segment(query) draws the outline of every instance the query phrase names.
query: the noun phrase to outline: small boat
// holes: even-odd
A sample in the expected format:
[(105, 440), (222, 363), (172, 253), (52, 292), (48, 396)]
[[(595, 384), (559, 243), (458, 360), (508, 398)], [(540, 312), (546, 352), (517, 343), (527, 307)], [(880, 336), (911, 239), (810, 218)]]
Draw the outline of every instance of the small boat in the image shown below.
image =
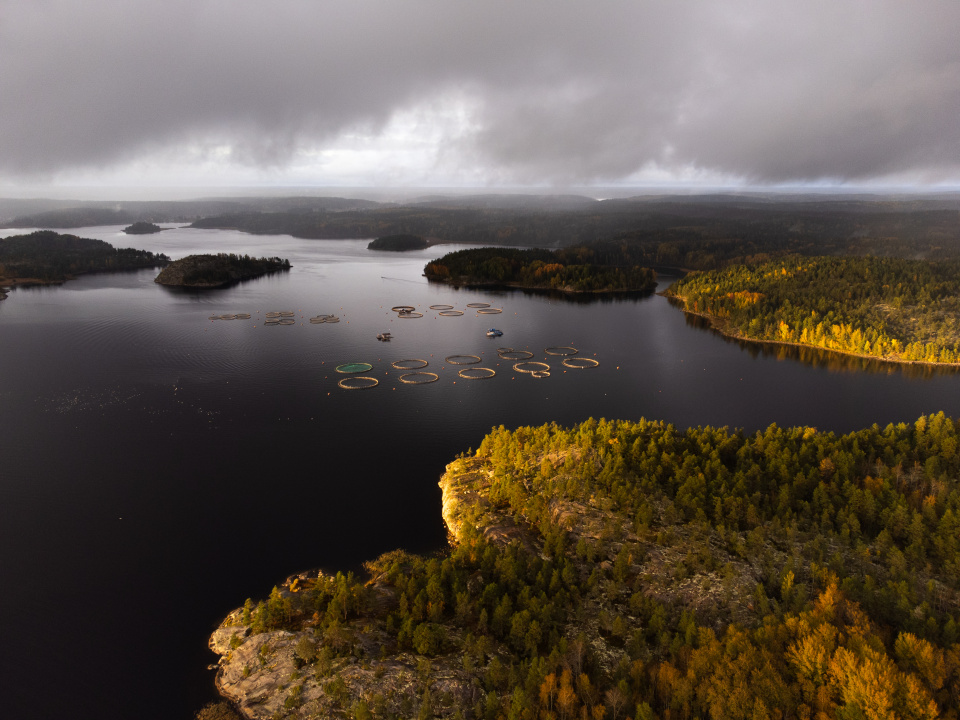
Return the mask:
[(498, 329), (494, 328), (490, 328), (486, 333), (486, 337), (499, 337), (503, 335), (503, 332)]
[(376, 339), (379, 341), (388, 341), (392, 339), (392, 335), (389, 331), (384, 333), (377, 334)]

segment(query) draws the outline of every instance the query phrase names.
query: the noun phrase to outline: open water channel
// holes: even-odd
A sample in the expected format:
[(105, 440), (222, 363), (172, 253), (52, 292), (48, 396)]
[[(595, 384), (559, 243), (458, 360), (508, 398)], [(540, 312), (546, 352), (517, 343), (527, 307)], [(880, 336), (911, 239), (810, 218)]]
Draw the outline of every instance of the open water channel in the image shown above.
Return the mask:
[[(906, 421), (936, 410), (960, 416), (960, 374), (940, 371), (925, 372), (822, 355), (742, 346), (705, 328), (659, 297), (575, 301), (539, 294), (451, 289), (427, 284), (421, 268), (451, 247), (399, 254), (367, 251), (365, 241), (322, 241), (175, 228), (153, 236), (125, 236), (116, 226), (74, 230), (75, 234), (180, 257), (197, 252), (234, 252), (290, 258), (292, 271), (210, 292), (174, 291), (154, 284), (155, 271), (85, 276), (61, 286), (15, 290), (0, 306), (0, 702), (7, 718), (187, 718), (215, 695), (206, 638), (226, 613), (249, 597), (264, 597), (284, 576), (310, 568), (349, 569), (394, 547), (429, 553), (446, 545), (437, 481), (447, 462), (477, 444), (492, 426), (579, 422), (590, 417), (663, 419), (682, 427), (709, 424), (757, 430), (773, 422), (843, 432), (870, 425)], [(380, 385), (368, 390), (342, 390), (334, 367), (345, 362), (369, 362)], [(548, 378), (519, 373), (495, 351), (504, 346), (528, 350), (552, 367)], [(426, 385), (403, 384), (392, 360), (424, 358), (440, 380)], [(487, 380), (464, 380), (444, 357), (475, 354), (498, 374)], [(544, 348), (571, 345), (600, 364), (592, 369), (567, 369)], [(267, 311), (295, 311), (296, 325), (265, 326)], [(400, 320), (390, 307), (412, 304), (424, 317)], [(466, 305), (479, 301), (503, 309), (500, 315), (478, 315)], [(444, 318), (427, 307), (451, 304), (464, 315)], [(338, 324), (310, 324), (308, 319), (323, 312), (340, 316)], [(251, 320), (209, 320), (210, 315), (245, 312)], [(501, 339), (484, 336), (491, 325), (504, 331)], [(395, 336), (388, 344), (374, 338), (386, 330)]]

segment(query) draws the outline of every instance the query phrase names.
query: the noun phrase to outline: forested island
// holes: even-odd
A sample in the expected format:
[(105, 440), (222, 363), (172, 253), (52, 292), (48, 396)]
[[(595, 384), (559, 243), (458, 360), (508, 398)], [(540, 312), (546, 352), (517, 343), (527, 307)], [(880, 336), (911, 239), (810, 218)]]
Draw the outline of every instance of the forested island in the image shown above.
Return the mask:
[(289, 260), (273, 257), (252, 258), (248, 255), (219, 253), (217, 254), (201, 254), (188, 256), (170, 263), (155, 279), (157, 283), (168, 286), (174, 286), (207, 288), (220, 287), (272, 273), (286, 271), (291, 267)]
[(162, 228), (155, 224), (148, 222), (138, 221), (124, 228), (123, 232), (126, 234), (152, 234), (161, 232)]
[(450, 464), (440, 484), (452, 548), (440, 556), (420, 557), (395, 550), (367, 564), (365, 577), (303, 573), (230, 614), (210, 642), (222, 657), (217, 687), (250, 718), (668, 718), (956, 718), (960, 700), (960, 506), (958, 424), (941, 414), (839, 436), (809, 428), (769, 428), (752, 434), (709, 427), (681, 430), (663, 422), (587, 421), (568, 430), (555, 425), (493, 430), (476, 450)]
[[(166, 255), (128, 248), (115, 248), (105, 241), (80, 237), (43, 230), (24, 235), (13, 236), (0, 240), (0, 286), (59, 283), (84, 273), (121, 271), (162, 266), (170, 261)], [(0, 290), (0, 299), (6, 297)]]
[(584, 293), (613, 292), (627, 292), (650, 293), (656, 288), (656, 273), (651, 269), (635, 265), (619, 265), (614, 263), (622, 258), (615, 253), (602, 255), (587, 247), (575, 247), (557, 250), (537, 249), (488, 248), (461, 250), (450, 253), (426, 265), (423, 272), (429, 281), (469, 286), (494, 285)]
[(703, 315), (725, 334), (748, 340), (789, 343), (899, 362), (960, 363), (960, 260), (927, 261), (871, 257), (796, 257), (784, 260), (687, 275), (665, 291), (667, 295), (678, 299), (687, 311)]
[(379, 237), (369, 243), (367, 247), (372, 250), (403, 251), (422, 249), (429, 247), (430, 243), (424, 238), (418, 235), (404, 234), (398, 234)]

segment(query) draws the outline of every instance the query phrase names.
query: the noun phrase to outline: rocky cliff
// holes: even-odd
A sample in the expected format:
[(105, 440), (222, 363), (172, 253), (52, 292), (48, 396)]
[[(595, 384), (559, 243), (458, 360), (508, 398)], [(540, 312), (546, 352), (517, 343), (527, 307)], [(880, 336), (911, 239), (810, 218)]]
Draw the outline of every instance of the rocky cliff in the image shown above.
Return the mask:
[[(508, 667), (519, 660), (516, 648), (490, 634), (481, 642), (456, 614), (435, 624), (443, 634), (442, 650), (422, 653), (400, 647), (389, 615), (399, 608), (397, 585), (377, 573), (385, 563), (383, 558), (370, 568), (365, 609), (331, 631), (321, 631), (318, 613), (297, 610), (311, 591), (336, 581), (323, 573), (305, 573), (287, 579), (275, 592), (298, 618), (281, 629), (252, 632), (250, 608), (234, 610), (210, 639), (210, 648), (220, 656), (216, 688), (250, 720), (363, 717), (366, 708), (376, 717), (452, 717), (487, 700), (490, 669)], [(554, 497), (548, 503), (550, 518), (568, 533), (573, 583), (596, 587), (560, 613), (567, 619), (557, 627), (568, 645), (581, 645), (581, 653), (608, 675), (630, 659), (622, 638), (612, 634), (612, 618), (629, 614), (627, 593), (613, 577), (618, 556), (625, 547), (632, 549), (628, 575), (645, 578), (645, 594), (661, 603), (689, 608), (704, 617), (733, 616), (750, 622), (749, 599), (758, 574), (748, 563), (721, 551), (714, 565), (726, 567), (726, 579), (714, 570), (678, 579), (676, 569), (700, 544), (700, 540), (680, 533), (664, 544), (639, 540), (629, 519), (598, 502), (581, 503)], [(502, 551), (515, 545), (532, 556), (544, 556), (544, 538), (537, 528), (495, 498), (496, 470), (488, 458), (461, 458), (448, 465), (440, 481), (443, 516), (453, 548), (480, 536), (485, 545)], [(480, 572), (471, 575), (467, 591), (478, 597), (494, 579)], [(603, 551), (580, 558), (572, 550), (582, 541)]]

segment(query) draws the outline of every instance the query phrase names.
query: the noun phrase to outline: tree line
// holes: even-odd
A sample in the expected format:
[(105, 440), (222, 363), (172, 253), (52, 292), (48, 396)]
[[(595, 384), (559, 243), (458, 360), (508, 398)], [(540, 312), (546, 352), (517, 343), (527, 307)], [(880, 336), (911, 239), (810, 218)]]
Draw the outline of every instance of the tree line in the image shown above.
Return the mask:
[(161, 266), (171, 261), (165, 254), (127, 248), (115, 248), (105, 241), (85, 238), (45, 230), (23, 235), (13, 236), (0, 240), (0, 277), (13, 278), (30, 278), (47, 281), (61, 281), (76, 275), (93, 272), (109, 272)]
[(454, 251), (428, 264), (423, 270), (429, 281), (459, 284), (501, 284), (527, 288), (587, 292), (617, 291), (622, 292), (652, 292), (656, 285), (656, 273), (651, 269), (635, 265), (617, 265), (618, 257), (608, 254), (600, 259), (591, 248), (580, 246), (556, 250), (540, 249), (484, 248)]
[(674, 284), (667, 293), (681, 299), (686, 309), (716, 319), (721, 329), (749, 340), (787, 342), (896, 361), (960, 363), (960, 298), (960, 260), (930, 261), (872, 257), (794, 257), (777, 261), (691, 274)]

